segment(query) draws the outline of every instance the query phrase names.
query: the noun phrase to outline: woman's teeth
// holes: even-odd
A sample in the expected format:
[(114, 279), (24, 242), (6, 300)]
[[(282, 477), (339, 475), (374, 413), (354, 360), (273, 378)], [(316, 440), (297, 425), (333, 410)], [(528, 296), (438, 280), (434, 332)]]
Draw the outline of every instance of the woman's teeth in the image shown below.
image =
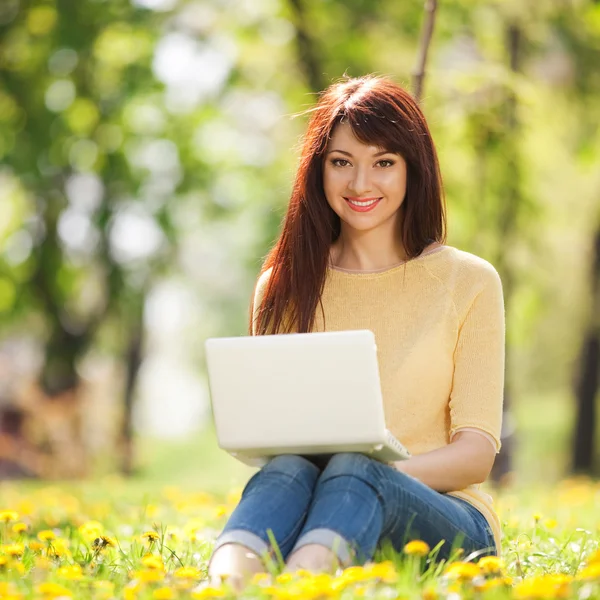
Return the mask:
[(376, 203), (379, 199), (379, 198), (363, 202), (347, 199), (350, 203), (356, 206), (363, 207), (371, 206), (371, 205)]

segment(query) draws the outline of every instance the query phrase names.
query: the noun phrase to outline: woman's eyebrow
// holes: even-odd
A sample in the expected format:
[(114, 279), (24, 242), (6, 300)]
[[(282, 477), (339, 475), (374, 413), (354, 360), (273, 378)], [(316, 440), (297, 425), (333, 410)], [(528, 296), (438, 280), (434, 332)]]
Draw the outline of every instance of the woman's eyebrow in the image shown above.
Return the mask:
[[(327, 154), (329, 154), (334, 152), (338, 152), (346, 155), (352, 157), (352, 154), (346, 151), (336, 149), (332, 149), (327, 152)], [(382, 156), (380, 155), (391, 153), (389, 154), (393, 154), (393, 151), (384, 150), (372, 155), (375, 157)]]

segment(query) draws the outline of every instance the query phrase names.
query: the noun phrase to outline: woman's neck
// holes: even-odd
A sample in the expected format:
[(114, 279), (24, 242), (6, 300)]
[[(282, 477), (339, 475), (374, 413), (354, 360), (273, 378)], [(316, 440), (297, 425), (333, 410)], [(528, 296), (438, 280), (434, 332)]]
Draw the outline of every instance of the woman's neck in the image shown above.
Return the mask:
[[(359, 271), (373, 271), (390, 268), (406, 261), (408, 257), (402, 244), (396, 247), (384, 246), (379, 239), (377, 244), (367, 244), (355, 240), (349, 243), (341, 236), (331, 245), (330, 258), (330, 264), (341, 269)], [(437, 241), (425, 247), (424, 251), (430, 250), (440, 245)]]

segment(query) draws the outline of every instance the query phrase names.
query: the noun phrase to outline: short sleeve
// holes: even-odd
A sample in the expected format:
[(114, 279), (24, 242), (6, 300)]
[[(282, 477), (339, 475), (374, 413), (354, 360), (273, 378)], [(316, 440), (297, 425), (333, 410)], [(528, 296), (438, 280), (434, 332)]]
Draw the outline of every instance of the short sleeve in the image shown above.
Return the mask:
[(450, 398), (450, 428), (449, 437), (452, 438), (458, 429), (467, 428), (474, 428), (482, 430), (493, 437), (498, 452), (501, 445), (502, 410), (504, 390), (505, 348), (505, 317), (502, 286), (499, 275), (490, 263), (485, 262), (478, 270), (477, 277), (476, 291), (459, 326), (458, 338), (454, 354), (454, 373)]
[(257, 320), (261, 303), (264, 297), (268, 280), (272, 271), (271, 267), (259, 277), (255, 287), (253, 301), (252, 331), (252, 335), (255, 336), (257, 331)]

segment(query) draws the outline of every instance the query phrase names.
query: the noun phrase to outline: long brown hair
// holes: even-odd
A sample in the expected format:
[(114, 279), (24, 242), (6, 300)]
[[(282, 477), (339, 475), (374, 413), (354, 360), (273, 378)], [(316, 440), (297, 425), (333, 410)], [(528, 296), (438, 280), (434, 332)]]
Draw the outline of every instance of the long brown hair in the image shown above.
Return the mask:
[[(256, 334), (302, 332), (311, 331), (324, 286), (331, 245), (340, 236), (341, 220), (328, 204), (323, 187), (323, 159), (328, 141), (336, 125), (343, 120), (348, 122), (354, 134), (360, 141), (401, 155), (407, 163), (407, 189), (403, 205), (401, 235), (404, 248), (409, 259), (420, 255), (427, 246), (434, 242), (444, 243), (446, 235), (445, 204), (437, 155), (424, 115), (410, 94), (389, 78), (367, 75), (362, 77), (342, 79), (321, 92), (317, 105), (308, 111), (312, 113), (303, 141), (301, 157), (281, 234), (265, 260), (259, 275), (272, 268), (257, 315)], [(249, 334), (253, 331), (254, 302), (251, 300)]]

